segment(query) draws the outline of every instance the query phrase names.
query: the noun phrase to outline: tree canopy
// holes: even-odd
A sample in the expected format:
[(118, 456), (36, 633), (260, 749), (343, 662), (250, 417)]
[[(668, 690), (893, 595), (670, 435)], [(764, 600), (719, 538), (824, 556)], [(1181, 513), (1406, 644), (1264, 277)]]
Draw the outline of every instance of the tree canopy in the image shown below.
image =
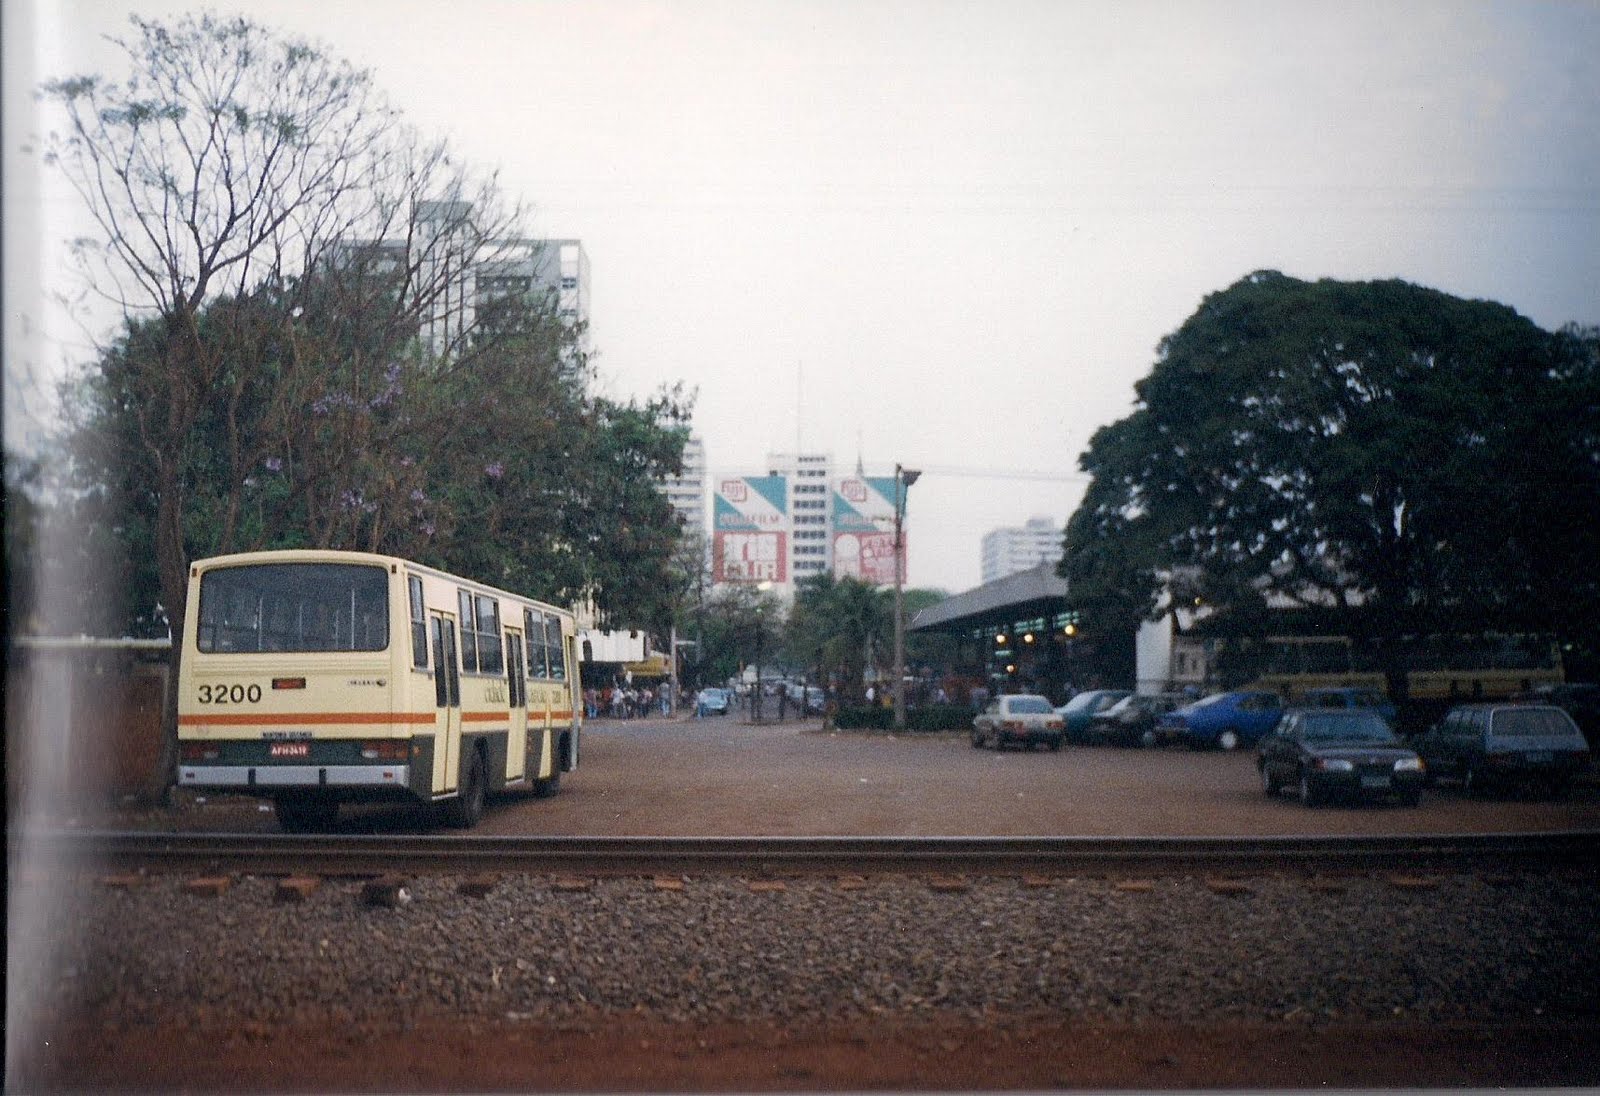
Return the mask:
[(1168, 597), (1243, 610), (1270, 602), (1327, 609), (1349, 630), (1381, 636), (1412, 630), (1572, 630), (1592, 625), (1600, 605), (1592, 566), (1600, 517), (1600, 382), (1593, 332), (1548, 333), (1503, 304), (1465, 300), (1404, 282), (1304, 282), (1275, 272), (1259, 272), (1206, 299), (1195, 314), (1163, 341), (1131, 415), (1098, 431), (1079, 463), (1093, 477), (1084, 501), (1069, 523), (1063, 567), (1076, 601), (1129, 621), (1158, 612)]
[(134, 34), (119, 42), (130, 73), (120, 81), (90, 76), (51, 81), (43, 91), (67, 123), (48, 143), (48, 158), (77, 191), (100, 233), (76, 243), (87, 286), (120, 305), (121, 331), (69, 390), (66, 483), (56, 494), (113, 528), (125, 554), (135, 625), (158, 629), (157, 603), (175, 627), (181, 617), (189, 559), (217, 553), (273, 547), (338, 547), (394, 552), (551, 600), (591, 599), (605, 616), (656, 627), (671, 613), (663, 592), (677, 528), (655, 481), (680, 469), (689, 399), (679, 388), (624, 402), (595, 396), (582, 332), (536, 292), (505, 291), (476, 311), (458, 307), (477, 292), (472, 272), (537, 261), (537, 244), (520, 231), (524, 213), (451, 157), (442, 143), (422, 141), (383, 101), (367, 75), (299, 40), (281, 38), (247, 20), (197, 16), (166, 23), (133, 19)]

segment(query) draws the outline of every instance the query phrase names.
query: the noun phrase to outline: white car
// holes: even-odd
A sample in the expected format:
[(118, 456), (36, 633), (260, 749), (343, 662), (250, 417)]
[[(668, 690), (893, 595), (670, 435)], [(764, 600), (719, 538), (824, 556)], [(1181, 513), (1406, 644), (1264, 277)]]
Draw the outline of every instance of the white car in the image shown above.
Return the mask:
[(999, 750), (1010, 744), (1019, 744), (1030, 747), (1036, 744), (1046, 745), (1052, 750), (1059, 750), (1062, 741), (1064, 721), (1045, 697), (1031, 694), (1001, 696), (994, 699), (973, 720), (971, 739), (974, 749), (987, 745)]

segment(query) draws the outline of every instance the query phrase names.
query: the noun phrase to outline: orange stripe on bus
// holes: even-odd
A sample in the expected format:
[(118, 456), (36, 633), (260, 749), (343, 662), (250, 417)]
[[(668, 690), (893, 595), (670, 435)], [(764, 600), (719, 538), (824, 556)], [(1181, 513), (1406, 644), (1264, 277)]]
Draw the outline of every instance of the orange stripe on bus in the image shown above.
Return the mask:
[(180, 714), (178, 723), (182, 726), (213, 725), (227, 726), (297, 724), (322, 725), (351, 724), (435, 724), (435, 713), (333, 712), (290, 713), (277, 712)]

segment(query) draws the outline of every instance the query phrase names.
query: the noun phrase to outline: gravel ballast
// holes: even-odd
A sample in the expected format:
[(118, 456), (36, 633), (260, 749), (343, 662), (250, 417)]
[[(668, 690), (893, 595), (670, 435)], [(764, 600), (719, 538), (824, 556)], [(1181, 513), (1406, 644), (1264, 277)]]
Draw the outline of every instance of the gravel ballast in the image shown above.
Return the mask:
[(463, 893), (462, 877), (416, 876), (394, 906), (368, 904), (361, 881), (325, 880), (298, 901), (283, 901), (279, 878), (236, 878), (219, 894), (192, 893), (180, 877), (152, 876), (130, 886), (79, 877), (33, 953), (52, 956), (19, 986), (43, 1012), (136, 1024), (144, 1016), (183, 1016), (202, 1026), (302, 1023), (410, 1024), (441, 1017), (550, 1024), (616, 1012), (673, 1023), (960, 1016), (979, 1021), (1038, 1013), (1093, 1022), (1594, 1022), (1600, 1014), (1600, 915), (1592, 873), (1397, 877), (1373, 874), (1319, 882), (1292, 875), (1241, 878), (1231, 887), (1200, 878), (1026, 880), (987, 875), (954, 882), (896, 875), (849, 882), (819, 875), (764, 882), (714, 874), (678, 878), (502, 876), (479, 898)]

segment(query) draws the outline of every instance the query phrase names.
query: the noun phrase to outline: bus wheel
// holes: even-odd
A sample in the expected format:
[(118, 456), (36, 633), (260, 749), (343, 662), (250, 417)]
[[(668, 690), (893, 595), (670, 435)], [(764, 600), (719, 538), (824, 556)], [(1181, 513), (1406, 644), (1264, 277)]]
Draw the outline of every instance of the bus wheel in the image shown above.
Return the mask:
[(459, 788), (455, 799), (446, 801), (444, 809), (447, 824), (456, 828), (472, 828), (481, 820), (485, 800), (486, 768), (482, 751), (474, 748), (471, 753), (467, 768), (466, 778)]
[(329, 829), (336, 823), (339, 809), (337, 802), (326, 800), (292, 797), (279, 797), (274, 802), (275, 815), (281, 829), (287, 833), (306, 833)]

